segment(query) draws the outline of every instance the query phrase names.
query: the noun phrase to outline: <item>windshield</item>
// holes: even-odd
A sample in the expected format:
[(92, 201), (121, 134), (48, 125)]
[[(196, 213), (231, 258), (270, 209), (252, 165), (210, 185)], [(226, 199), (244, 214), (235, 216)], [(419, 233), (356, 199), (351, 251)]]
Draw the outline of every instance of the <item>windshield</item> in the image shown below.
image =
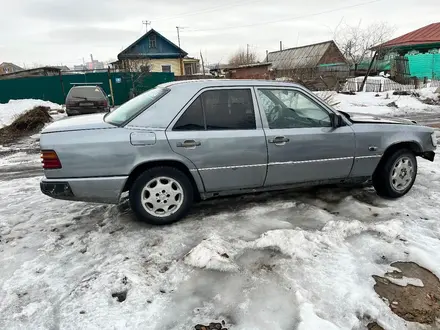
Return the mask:
[(120, 125), (131, 119), (146, 109), (158, 100), (170, 90), (162, 88), (154, 88), (130, 100), (111, 112), (105, 117), (105, 121), (111, 124)]

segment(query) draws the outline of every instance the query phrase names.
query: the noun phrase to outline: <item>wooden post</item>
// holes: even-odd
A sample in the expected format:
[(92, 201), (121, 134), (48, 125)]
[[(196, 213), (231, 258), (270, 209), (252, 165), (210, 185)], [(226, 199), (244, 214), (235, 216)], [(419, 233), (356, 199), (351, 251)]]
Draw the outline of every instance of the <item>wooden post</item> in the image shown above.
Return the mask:
[(371, 71), (372, 67), (373, 64), (378, 54), (378, 52), (376, 51), (371, 61), (368, 69), (366, 74), (360, 87), (359, 91), (363, 91), (365, 85), (368, 77)]
[(205, 73), (205, 70), (204, 61), (201, 50), (200, 51), (200, 55), (202, 63), (202, 69), (203, 71), (202, 72), (204, 77)]
[(108, 73), (109, 85), (111, 96), (113, 108), (115, 106), (114, 95), (112, 84), (111, 74), (110, 71), (110, 65), (108, 68)]
[(61, 70), (60, 69), (59, 74), (60, 82), (61, 86), (64, 99), (65, 102), (66, 96), (64, 86), (62, 76)]
[(180, 56), (180, 75), (183, 76), (184, 74), (183, 59), (181, 54)]

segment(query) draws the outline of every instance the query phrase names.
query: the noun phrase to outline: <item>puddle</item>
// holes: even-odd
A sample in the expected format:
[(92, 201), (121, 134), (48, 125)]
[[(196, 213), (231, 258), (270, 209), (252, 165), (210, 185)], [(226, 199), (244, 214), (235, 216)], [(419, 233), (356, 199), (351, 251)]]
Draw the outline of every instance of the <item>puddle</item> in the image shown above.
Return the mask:
[(433, 324), (440, 315), (440, 281), (432, 272), (412, 262), (395, 262), (390, 265), (398, 270), (396, 271), (388, 272), (383, 277), (372, 275), (376, 282), (374, 289), (378, 295), (388, 303), (391, 310), (400, 317), (408, 321), (429, 324)]

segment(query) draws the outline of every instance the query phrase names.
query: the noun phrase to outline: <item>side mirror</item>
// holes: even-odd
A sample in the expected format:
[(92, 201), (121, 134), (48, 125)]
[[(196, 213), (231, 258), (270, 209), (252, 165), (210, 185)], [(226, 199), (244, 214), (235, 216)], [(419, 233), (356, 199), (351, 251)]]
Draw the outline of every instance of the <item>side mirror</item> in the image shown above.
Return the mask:
[(335, 113), (331, 113), (330, 116), (331, 123), (333, 128), (337, 128), (342, 126), (343, 124), (343, 120), (341, 115)]

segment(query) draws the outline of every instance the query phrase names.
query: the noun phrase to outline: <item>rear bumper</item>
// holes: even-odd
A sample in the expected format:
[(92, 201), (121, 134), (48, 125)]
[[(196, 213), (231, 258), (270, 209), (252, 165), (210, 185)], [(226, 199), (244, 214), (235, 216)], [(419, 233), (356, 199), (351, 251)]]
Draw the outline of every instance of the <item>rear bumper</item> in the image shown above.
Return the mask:
[(87, 178), (49, 179), (43, 178), (40, 183), (40, 190), (46, 195), (57, 199), (79, 201), (102, 203), (115, 204), (119, 202), (121, 192), (127, 179), (126, 175), (121, 177), (109, 177)]

